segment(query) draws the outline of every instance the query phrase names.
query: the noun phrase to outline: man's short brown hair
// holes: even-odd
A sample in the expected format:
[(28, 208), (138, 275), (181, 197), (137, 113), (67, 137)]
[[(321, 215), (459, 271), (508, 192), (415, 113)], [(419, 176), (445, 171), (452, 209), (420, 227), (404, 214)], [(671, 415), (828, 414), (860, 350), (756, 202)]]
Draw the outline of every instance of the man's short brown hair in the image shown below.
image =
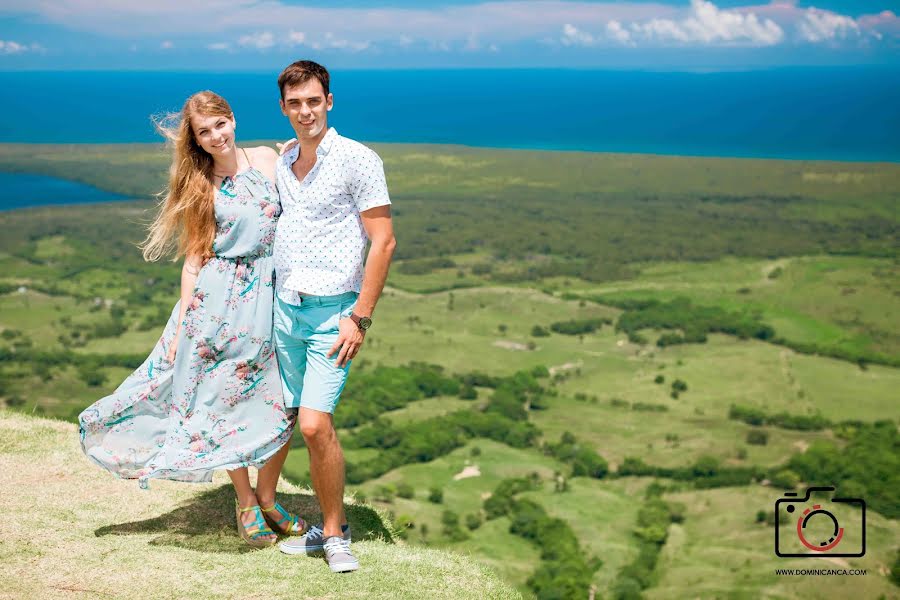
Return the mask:
[(320, 82), (327, 98), (329, 90), (330, 75), (326, 68), (315, 62), (307, 60), (301, 60), (293, 63), (286, 67), (281, 73), (278, 78), (278, 83), (282, 100), (284, 99), (285, 88), (289, 86), (293, 86), (302, 84), (314, 78)]

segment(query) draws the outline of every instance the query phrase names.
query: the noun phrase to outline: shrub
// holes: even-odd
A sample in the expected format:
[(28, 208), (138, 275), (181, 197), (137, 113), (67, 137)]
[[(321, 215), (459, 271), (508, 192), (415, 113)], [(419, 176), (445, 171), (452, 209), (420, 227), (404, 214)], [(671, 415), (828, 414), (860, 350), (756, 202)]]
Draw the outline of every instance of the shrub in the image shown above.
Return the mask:
[(394, 527), (397, 531), (401, 539), (407, 539), (409, 531), (410, 530), (415, 528), (415, 524), (412, 517), (407, 515), (399, 515), (394, 521)]
[(459, 395), (460, 399), (467, 400), (473, 400), (478, 398), (478, 394), (476, 389), (470, 385), (463, 385), (460, 389)]
[(412, 485), (404, 482), (397, 485), (396, 492), (397, 496), (406, 499), (412, 499), (415, 495), (415, 491)]
[(81, 380), (85, 382), (88, 386), (95, 387), (102, 385), (106, 382), (107, 376), (97, 367), (93, 366), (83, 365), (78, 368), (78, 375)]
[(373, 498), (378, 501), (389, 503), (392, 503), (394, 499), (394, 495), (396, 494), (396, 488), (392, 485), (380, 485), (375, 491)]
[(757, 445), (766, 445), (768, 440), (768, 432), (758, 429), (752, 429), (747, 433), (746, 440), (748, 444)]
[(787, 490), (794, 490), (800, 482), (800, 477), (795, 472), (788, 469), (782, 469), (773, 474), (770, 479), (770, 484), (775, 487)]
[(428, 500), (433, 503), (437, 504), (441, 504), (443, 501), (443, 489), (438, 487), (432, 487), (429, 491)]

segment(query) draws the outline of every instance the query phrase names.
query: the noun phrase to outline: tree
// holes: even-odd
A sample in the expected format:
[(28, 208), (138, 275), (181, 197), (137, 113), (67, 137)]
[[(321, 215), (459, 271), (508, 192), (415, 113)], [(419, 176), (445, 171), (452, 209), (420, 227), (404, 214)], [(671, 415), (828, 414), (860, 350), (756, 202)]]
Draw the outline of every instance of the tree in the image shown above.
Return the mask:
[(432, 487), (429, 491), (428, 500), (433, 503), (438, 504), (443, 503), (443, 492), (442, 488), (438, 487)]

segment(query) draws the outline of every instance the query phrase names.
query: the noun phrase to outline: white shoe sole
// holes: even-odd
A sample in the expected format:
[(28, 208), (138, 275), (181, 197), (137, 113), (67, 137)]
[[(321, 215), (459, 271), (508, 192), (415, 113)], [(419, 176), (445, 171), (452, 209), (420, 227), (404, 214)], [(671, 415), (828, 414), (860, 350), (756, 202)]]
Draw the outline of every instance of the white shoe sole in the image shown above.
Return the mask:
[(286, 545), (284, 542), (279, 545), (279, 550), (283, 553), (290, 555), (307, 555), (311, 553), (317, 552), (321, 552), (323, 548), (321, 545), (317, 548), (308, 548), (306, 547), (298, 548)]
[(359, 565), (358, 560), (354, 562), (350, 562), (333, 564), (328, 563), (330, 568), (334, 573), (349, 572), (354, 571), (359, 569)]
[[(307, 555), (312, 554), (324, 552), (324, 545), (313, 546), (309, 546), (301, 548), (296, 548), (288, 545), (284, 542), (279, 544), (279, 550), (283, 553), (291, 555), (299, 555), (303, 554)], [(347, 540), (348, 544), (351, 540)]]

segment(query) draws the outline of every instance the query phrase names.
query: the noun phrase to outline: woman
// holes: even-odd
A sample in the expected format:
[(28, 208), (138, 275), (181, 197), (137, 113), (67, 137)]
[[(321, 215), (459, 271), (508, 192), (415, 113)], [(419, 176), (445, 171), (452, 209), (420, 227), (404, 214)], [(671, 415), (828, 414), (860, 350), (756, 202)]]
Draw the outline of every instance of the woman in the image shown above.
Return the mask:
[[(162, 335), (148, 359), (109, 396), (100, 400), (80, 414), (82, 449), (92, 461), (125, 479), (138, 479), (143, 488), (152, 477), (194, 482), (210, 482), (213, 470), (226, 469), (237, 493), (236, 514), (240, 536), (256, 548), (276, 543), (276, 533), (301, 534), (306, 524), (275, 501), (275, 488), (287, 451), (296, 416), (286, 414), (272, 341), (273, 273), (272, 245), (281, 208), (274, 184), (277, 153), (266, 147), (245, 149), (235, 146), (235, 120), (229, 104), (214, 92), (204, 91), (191, 95), (180, 112), (157, 124), (161, 132), (175, 145), (167, 195), (142, 247), (144, 259), (154, 261), (175, 248), (185, 259), (181, 277), (181, 294)], [(247, 466), (260, 468), (255, 492), (250, 484)]]

